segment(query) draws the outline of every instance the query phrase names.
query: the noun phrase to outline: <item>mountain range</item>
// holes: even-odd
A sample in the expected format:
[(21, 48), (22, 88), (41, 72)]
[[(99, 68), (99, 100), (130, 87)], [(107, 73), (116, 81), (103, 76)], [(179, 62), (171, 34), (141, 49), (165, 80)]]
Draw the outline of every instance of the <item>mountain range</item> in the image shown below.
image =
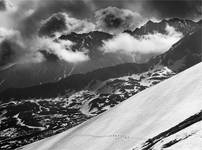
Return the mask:
[[(0, 80), (0, 92), (8, 88), (19, 88), (31, 86), (45, 83), (50, 82), (55, 82), (60, 79), (68, 76), (72, 74), (77, 74), (91, 72), (95, 70), (108, 67), (126, 63), (134, 63), (134, 58), (129, 55), (125, 55), (117, 53), (112, 54), (108, 53), (103, 54), (99, 48), (103, 45), (103, 41), (105, 41), (113, 38), (115, 36), (108, 33), (97, 31), (86, 33), (82, 34), (72, 33), (59, 37), (58, 40), (68, 40), (74, 43), (71, 51), (83, 51), (88, 50), (88, 53), (90, 60), (77, 64), (66, 63), (66, 62), (60, 60), (55, 56), (44, 51), (45, 50), (39, 50), (44, 56), (47, 60), (47, 61), (41, 63), (31, 64), (29, 66), (21, 64), (12, 66), (5, 70), (1, 71)], [(166, 25), (168, 25), (175, 28), (175, 30), (184, 34), (184, 36), (189, 33), (191, 33), (200, 28), (200, 22), (194, 22), (194, 21), (175, 18), (171, 19), (163, 20), (159, 22), (155, 22), (149, 21), (144, 25), (138, 28), (133, 31), (124, 31), (130, 33), (133, 37), (140, 36), (155, 33), (155, 32), (164, 34)], [(144, 62), (140, 63), (146, 63), (152, 56), (156, 56), (157, 54), (151, 54), (147, 57), (146, 55)]]
[[(1, 114), (0, 127), (0, 148), (9, 150), (56, 134), (80, 124), (87, 120), (96, 116), (104, 112), (121, 103), (130, 97), (148, 88), (185, 70), (201, 62), (202, 56), (202, 30), (196, 22), (174, 18), (175, 19), (166, 20), (156, 23), (150, 21), (140, 28), (130, 32), (132, 36), (151, 33), (157, 30), (159, 33), (164, 32), (165, 24), (173, 25), (176, 29), (184, 34), (184, 37), (176, 43), (166, 52), (158, 56), (154, 57), (147, 62), (141, 64), (125, 61), (121, 61), (115, 57), (116, 61), (113, 61), (110, 55), (106, 60), (106, 57), (101, 57), (102, 54), (95, 50), (102, 44), (102, 41), (113, 37), (113, 35), (97, 31), (84, 34), (79, 34), (73, 33), (61, 36), (60, 39), (65, 40), (69, 40), (75, 43), (73, 50), (78, 51), (84, 48), (90, 49), (90, 56), (98, 66), (90, 61), (91, 65), (83, 63), (80, 67), (76, 68), (81, 72), (74, 71), (70, 76), (65, 76), (63, 71), (58, 75), (56, 79), (48, 83), (44, 83), (28, 87), (24, 87), (24, 81), (20, 87), (9, 88), (0, 93), (0, 110)], [(29, 76), (26, 80), (35, 83), (37, 83)], [(49, 70), (46, 73), (54, 72), (53, 76), (59, 72), (51, 70)], [(49, 64), (55, 64), (55, 60), (51, 58)], [(104, 63), (96, 62), (99, 57)], [(81, 71), (86, 69), (85, 65), (90, 68), (88, 71)], [(15, 75), (11, 73), (8, 79)], [(53, 68), (57, 68), (56, 64)], [(49, 75), (49, 79), (53, 78)], [(3, 74), (5, 76), (12, 68), (7, 73)], [(48, 80), (42, 80), (45, 82)]]

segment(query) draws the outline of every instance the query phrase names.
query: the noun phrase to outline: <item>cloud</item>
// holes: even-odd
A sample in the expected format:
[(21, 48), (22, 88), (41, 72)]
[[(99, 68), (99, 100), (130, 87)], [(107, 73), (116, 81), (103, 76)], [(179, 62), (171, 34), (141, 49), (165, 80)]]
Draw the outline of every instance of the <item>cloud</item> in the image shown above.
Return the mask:
[[(39, 0), (29, 0), (29, 2), (25, 2), (28, 0), (24, 0), (22, 4), (27, 3), (33, 2), (35, 5), (34, 9), (33, 7), (34, 11), (29, 17), (24, 18), (24, 19), (19, 25), (19, 27), (24, 36), (31, 36), (38, 31), (40, 24), (41, 21), (48, 18), (49, 17), (54, 14), (59, 12), (63, 12), (67, 13), (72, 17), (80, 19), (86, 18), (84, 17), (89, 16), (92, 14), (92, 11), (86, 3), (82, 0), (75, 0), (77, 1), (69, 0), (47, 0), (43, 1)], [(30, 5), (31, 4), (27, 5), (30, 6)]]
[(86, 50), (81, 51), (77, 51), (75, 52), (71, 50), (71, 48), (73, 45), (72, 41), (64, 40), (55, 41), (49, 38), (39, 38), (37, 41), (38, 45), (39, 45), (36, 49), (42, 50), (46, 52), (46, 54), (52, 55), (52, 57), (59, 58), (57, 59), (63, 60), (70, 63), (78, 63), (89, 60), (88, 51)]
[(142, 11), (145, 15), (150, 16), (152, 15), (158, 18), (170, 18), (174, 17), (185, 18), (195, 18), (202, 15), (202, 4), (201, 0), (163, 0), (151, 0), (147, 1), (143, 1), (143, 6), (141, 7), (146, 9), (142, 9)]
[(44, 60), (43, 56), (36, 50), (31, 50), (32, 45), (32, 41), (28, 42), (23, 40), (19, 31), (4, 28), (0, 28), (0, 67), (4, 67), (9, 66), (12, 64), (17, 64), (32, 63), (36, 63), (40, 62)]
[(0, 11), (5, 11), (7, 9), (6, 2), (5, 0), (1, 0), (0, 3)]
[(13, 61), (17, 59), (15, 58), (19, 55), (20, 51), (19, 49), (21, 49), (22, 43), (18, 42), (20, 41), (20, 37), (19, 35), (20, 33), (14, 30), (4, 28), (0, 28), (0, 66), (5, 65), (8, 63), (12, 62)]
[(145, 35), (138, 37), (134, 37), (131, 35), (127, 33), (122, 33), (107, 41), (104, 41), (104, 43), (101, 49), (104, 53), (117, 53), (126, 54), (130, 55), (136, 59), (135, 61), (138, 62), (144, 62), (148, 60), (150, 54), (150, 57), (161, 54), (165, 52), (175, 43), (180, 39), (182, 38), (183, 34), (178, 32), (172, 27), (167, 25), (165, 31), (166, 29), (167, 34), (156, 33)]
[(51, 60), (55, 61), (57, 60), (61, 60), (65, 61), (69, 63), (78, 63), (89, 60), (88, 51), (84, 49), (83, 50), (78, 52), (78, 51), (75, 52), (71, 50), (72, 45), (74, 44), (70, 41), (66, 40), (65, 41), (61, 40), (55, 40), (54, 38), (44, 37), (39, 37), (37, 36), (31, 39), (24, 40), (19, 32), (14, 30), (9, 30), (4, 28), (0, 28), (0, 70), (1, 70), (5, 68), (9, 68), (13, 66), (13, 65), (20, 64), (40, 63), (44, 61), (48, 61)]
[(201, 19), (202, 11), (202, 4), (201, 0), (141, 0), (114, 0), (101, 0), (103, 1), (95, 0), (91, 0), (97, 9), (104, 8), (110, 6), (118, 7), (119, 8), (128, 9), (137, 12), (143, 16), (144, 18), (147, 17), (150, 19), (153, 18), (160, 19), (177, 17), (180, 18), (193, 19), (197, 19), (199, 16)]
[(143, 20), (140, 14), (133, 12), (130, 10), (124, 9), (120, 9), (116, 7), (108, 7), (104, 9), (101, 9), (95, 12), (96, 24), (97, 28), (100, 30), (108, 32), (117, 33), (123, 32), (125, 30), (134, 30)]
[[(77, 18), (82, 20), (88, 18), (90, 22), (94, 19), (92, 14), (96, 11), (103, 10), (105, 9), (102, 9), (111, 6), (111, 8), (116, 7), (121, 9), (122, 11), (127, 10), (132, 12), (130, 13), (136, 12), (134, 16), (139, 14), (143, 17), (138, 18), (138, 16), (134, 21), (135, 25), (139, 23), (139, 19), (144, 18), (150, 19), (155, 18), (161, 19), (165, 17), (167, 18), (172, 17), (182, 17), (184, 18), (201, 16), (202, 6), (201, 0), (163, 0), (165, 1), (159, 0), (152, 0), (144, 1), (146, 0), (141, 1), (137, 0), (118, 0), (120, 1), (112, 0), (63, 0), (9, 0), (19, 9), (14, 13), (12, 18), (14, 26), (17, 26), (18, 30), (21, 30), (23, 36), (31, 36), (38, 31), (40, 24), (42, 20), (46, 19), (55, 13), (62, 12), (68, 13), (69, 17)], [(121, 12), (114, 9), (112, 12), (112, 8), (111, 10), (107, 10), (112, 13), (111, 17), (106, 17), (110, 19), (108, 20), (113, 20), (112, 14), (116, 18), (117, 15), (114, 15), (114, 11), (117, 12)], [(98, 24), (105, 27), (104, 24)], [(7, 20), (4, 18), (4, 22)], [(125, 19), (130, 22), (129, 19)], [(110, 26), (110, 21), (108, 21), (108, 22)], [(127, 25), (124, 26), (127, 28)]]
[(10, 1), (6, 0), (0, 0), (0, 11), (6, 11), (12, 8), (12, 5)]
[(31, 3), (32, 1), (33, 0), (26, 1), (22, 0), (18, 0), (16, 4), (16, 1), (11, 1), (12, 3), (12, 9), (10, 9), (6, 11), (0, 13), (0, 18), (5, 21), (0, 22), (0, 27), (2, 27), (10, 29), (18, 30), (22, 34), (23, 29), (22, 28), (24, 20), (30, 16), (33, 12), (34, 10), (34, 6), (36, 6)]
[[(91, 31), (94, 25), (86, 20), (82, 19), (77, 19), (71, 16), (79, 16), (76, 11), (78, 7), (83, 5), (83, 2), (78, 1), (74, 2), (70, 0), (65, 1), (63, 0), (57, 0), (59, 1), (51, 0), (45, 2), (37, 0), (21, 0), (17, 1), (11, 0), (15, 7), (12, 11), (6, 11), (0, 14), (0, 18), (5, 21), (0, 22), (0, 64), (2, 68), (3, 64), (5, 68), (11, 64), (39, 63), (44, 61), (48, 59), (47, 54), (49, 53), (44, 54), (49, 50), (43, 51), (38, 50), (36, 46), (39, 38), (38, 36), (38, 32), (42, 24), (46, 22), (47, 23), (48, 29), (43, 32), (47, 34), (50, 34), (46, 32), (50, 29), (50, 33), (54, 31), (57, 35), (61, 28), (52, 26), (48, 23), (46, 21), (51, 17), (55, 15), (61, 19), (63, 17), (63, 21), (65, 29), (64, 33), (72, 32), (76, 32), (80, 33), (87, 32)], [(57, 54), (58, 59), (64, 60), (68, 62), (79, 62), (87, 60), (88, 56), (83, 53), (74, 53), (70, 51), (66, 52), (64, 48), (60, 51), (52, 50), (51, 53)], [(60, 43), (54, 43), (54, 40), (50, 38), (57, 47)], [(81, 11), (85, 11), (83, 9), (87, 7), (82, 6)], [(53, 23), (58, 22), (57, 18)], [(45, 42), (44, 45), (48, 42), (43, 40), (41, 40)], [(67, 55), (69, 55), (69, 59), (67, 59)], [(64, 57), (60, 56), (64, 54)], [(74, 58), (76, 60), (70, 60)], [(63, 11), (63, 13), (60, 12)]]
[(11, 29), (7, 29), (2, 27), (0, 27), (0, 41), (4, 39), (5, 38), (11, 37), (15, 35), (19, 34), (19, 32), (15, 30)]
[(71, 17), (68, 17), (70, 16), (66, 13), (60, 12), (52, 15), (52, 16), (47, 19), (43, 21), (41, 28), (39, 30), (39, 35), (44, 36), (52, 36), (58, 34), (67, 34), (72, 32), (81, 33), (86, 33), (94, 30), (95, 29), (95, 25), (94, 24), (89, 22), (86, 20), (82, 20)]
[[(100, 1), (96, 0), (8, 0), (0, 0), (0, 10), (1, 8), (0, 16), (1, 20), (0, 25), (0, 63), (5, 65), (11, 63), (22, 63), (39, 62), (55, 58), (65, 60), (68, 62), (78, 62), (85, 61), (89, 59), (86, 51), (80, 52), (72, 52), (71, 48), (65, 49), (65, 44), (60, 41), (55, 42), (55, 39), (50, 38), (53, 33), (56, 37), (63, 33), (68, 33), (72, 32), (83, 33), (96, 29), (112, 33), (119, 33), (127, 29), (132, 30), (144, 21), (142, 18), (154, 17), (159, 18), (176, 16), (189, 17), (193, 17), (201, 13), (201, 4), (196, 0), (191, 1), (187, 0), (181, 0), (171, 1), (163, 3), (158, 0), (141, 1), (137, 0), (123, 0), (119, 1), (109, 0), (104, 0)], [(164, 43), (162, 39), (166, 39), (163, 35), (155, 34), (153, 35), (148, 35), (144, 37), (135, 38), (138, 45), (141, 38), (142, 38), (142, 41), (149, 42), (145, 39), (156, 39), (160, 38), (160, 42)], [(42, 50), (41, 51), (36, 47), (39, 38), (47, 38), (49, 41), (42, 39), (40, 46), (48, 49)], [(114, 39), (128, 39), (132, 41), (133, 37), (127, 36), (125, 34), (121, 34)], [(51, 45), (50, 41), (54, 44), (51, 46), (56, 48), (54, 50), (50, 48), (47, 43)], [(68, 56), (75, 57), (75, 61), (71, 60)], [(39, 33), (44, 36), (38, 37), (38, 31)], [(95, 10), (96, 11), (95, 18), (93, 18)], [(13, 6), (10, 10), (8, 6)], [(143, 47), (146, 52), (147, 48)], [(166, 49), (162, 48), (162, 52)], [(65, 54), (65, 57), (60, 56)], [(169, 38), (167, 42), (172, 39)], [(140, 51), (136, 50), (134, 51), (138, 52)], [(60, 52), (59, 48), (62, 49)]]

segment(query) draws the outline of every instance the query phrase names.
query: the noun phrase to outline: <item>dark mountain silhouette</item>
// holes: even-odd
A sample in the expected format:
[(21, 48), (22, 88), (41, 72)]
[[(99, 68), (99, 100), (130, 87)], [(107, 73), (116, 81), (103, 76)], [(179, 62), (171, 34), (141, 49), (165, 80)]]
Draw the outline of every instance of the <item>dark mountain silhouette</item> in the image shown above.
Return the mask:
[(100, 54), (96, 54), (98, 53), (102, 53), (96, 49), (101, 46), (102, 46), (103, 42), (101, 41), (110, 39), (114, 36), (108, 33), (97, 31), (93, 31), (95, 32), (86, 33), (82, 34), (78, 34), (73, 32), (71, 34), (63, 35), (58, 39), (67, 40), (69, 40), (75, 43), (76, 43), (72, 48), (73, 51), (79, 50), (79, 51), (83, 49), (81, 48), (85, 48), (91, 50), (90, 54), (91, 58)]
[(148, 67), (147, 64), (139, 64), (128, 63), (124, 64), (118, 65), (117, 66), (100, 69), (84, 74), (76, 74), (66, 78), (54, 83), (48, 83), (31, 87), (23, 88), (15, 88), (9, 89), (5, 91), (0, 94), (0, 99), (4, 101), (6, 101), (11, 98), (18, 98), (22, 99), (29, 98), (42, 98), (55, 97), (59, 95), (66, 94), (64, 93), (68, 90), (80, 90), (84, 88), (91, 82), (95, 80), (99, 80), (102, 81), (106, 80), (110, 78), (115, 78), (136, 73), (140, 73), (146, 71)]

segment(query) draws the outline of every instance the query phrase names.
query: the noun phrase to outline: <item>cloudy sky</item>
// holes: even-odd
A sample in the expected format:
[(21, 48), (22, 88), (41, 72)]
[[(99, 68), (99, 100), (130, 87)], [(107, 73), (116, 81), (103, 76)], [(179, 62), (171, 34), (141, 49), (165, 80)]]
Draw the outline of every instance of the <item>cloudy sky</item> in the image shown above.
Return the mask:
[[(7, 16), (8, 21), (5, 21), (4, 25), (15, 26), (15, 28), (19, 28), (25, 35), (27, 34), (29, 35), (39, 29), (37, 28), (42, 21), (42, 20), (46, 19), (52, 15), (59, 12), (63, 12), (67, 13), (69, 18), (74, 18), (80, 21), (86, 20), (87, 24), (79, 22), (79, 24), (82, 24), (80, 28), (84, 26), (88, 26), (90, 21), (91, 22), (96, 25), (95, 28), (106, 30), (115, 30), (119, 28), (132, 29), (149, 19), (160, 19), (176, 17), (199, 20), (201, 16), (202, 12), (202, 7), (201, 0), (0, 0), (0, 11), (15, 12), (13, 15)], [(93, 26), (91, 23), (91, 29)], [(10, 21), (8, 18), (11, 17)], [(133, 22), (133, 25), (130, 23)]]
[[(65, 43), (60, 42), (56, 42), (49, 37), (56, 36), (60, 36), (60, 34), (67, 34), (72, 32), (81, 33), (85, 33), (96, 30), (107, 32), (111, 34), (119, 34), (125, 30), (133, 30), (143, 24), (150, 19), (157, 21), (163, 19), (176, 17), (195, 20), (196, 21), (201, 19), (202, 9), (201, 0), (0, 0), (0, 19), (4, 21), (0, 21), (0, 67), (13, 62), (17, 63), (38, 62), (44, 61), (43, 55), (36, 49), (47, 49), (47, 52), (55, 55), (59, 58), (71, 63), (88, 60), (89, 58), (86, 52), (75, 52), (67, 51), (74, 44), (69, 41)], [(122, 35), (120, 37), (128, 38), (128, 36)], [(113, 41), (118, 41), (118, 37)], [(163, 35), (159, 37), (164, 37)]]

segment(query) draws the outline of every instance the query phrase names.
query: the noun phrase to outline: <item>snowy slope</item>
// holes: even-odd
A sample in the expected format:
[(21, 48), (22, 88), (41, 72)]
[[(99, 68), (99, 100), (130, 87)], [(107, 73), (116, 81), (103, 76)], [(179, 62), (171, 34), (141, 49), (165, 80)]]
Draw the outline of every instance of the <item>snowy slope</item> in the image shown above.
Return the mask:
[[(189, 34), (172, 46), (172, 48), (165, 53), (159, 56), (154, 58), (149, 62), (145, 64), (139, 64), (129, 63), (100, 69), (84, 74), (72, 75), (53, 83), (40, 84), (40, 85), (24, 88), (12, 88), (0, 93), (0, 118), (0, 149), (11, 150), (22, 146), (54, 135), (80, 124), (89, 119), (111, 108), (132, 96), (147, 88), (156, 84), (200, 62), (201, 62), (202, 54), (201, 46), (202, 36), (202, 31), (201, 29)], [(20, 119), (23, 123), (19, 123)]]
[(64, 94), (56, 97), (48, 98), (29, 98), (25, 99), (21, 98), (12, 99), (12, 102), (4, 103), (0, 105), (0, 149), (8, 150), (12, 150), (14, 149), (54, 135), (62, 132), (68, 129), (80, 124), (89, 119), (96, 116), (101, 113), (108, 110), (117, 105), (123, 101), (145, 89), (150, 87), (176, 74), (168, 68), (163, 66), (154, 66), (156, 67), (140, 74), (136, 74), (128, 75), (116, 78), (111, 78), (105, 81), (95, 80), (93, 82), (89, 82), (84, 89), (77, 92), (72, 91), (68, 91)]
[[(174, 139), (177, 137), (188, 134), (189, 130), (198, 132), (187, 137), (182, 142), (172, 145), (171, 149), (179, 149), (179, 147), (183, 147), (183, 149), (189, 149), (189, 147), (192, 143), (196, 146), (195, 149), (197, 150), (202, 147), (202, 142), (200, 142), (202, 134), (201, 123), (201, 113), (199, 113), (202, 109), (202, 63), (197, 65), (163, 82), (155, 86), (145, 90), (132, 97), (109, 111), (82, 124), (65, 132), (24, 147), (25, 150), (93, 150), (128, 150), (132, 149), (137, 150), (142, 149), (147, 146), (149, 140), (147, 139), (153, 140), (154, 145), (152, 145), (154, 149), (160, 149), (161, 142), (162, 138), (169, 140), (168, 138)], [(160, 143), (156, 142), (156, 138)], [(193, 140), (197, 138), (197, 142)]]

